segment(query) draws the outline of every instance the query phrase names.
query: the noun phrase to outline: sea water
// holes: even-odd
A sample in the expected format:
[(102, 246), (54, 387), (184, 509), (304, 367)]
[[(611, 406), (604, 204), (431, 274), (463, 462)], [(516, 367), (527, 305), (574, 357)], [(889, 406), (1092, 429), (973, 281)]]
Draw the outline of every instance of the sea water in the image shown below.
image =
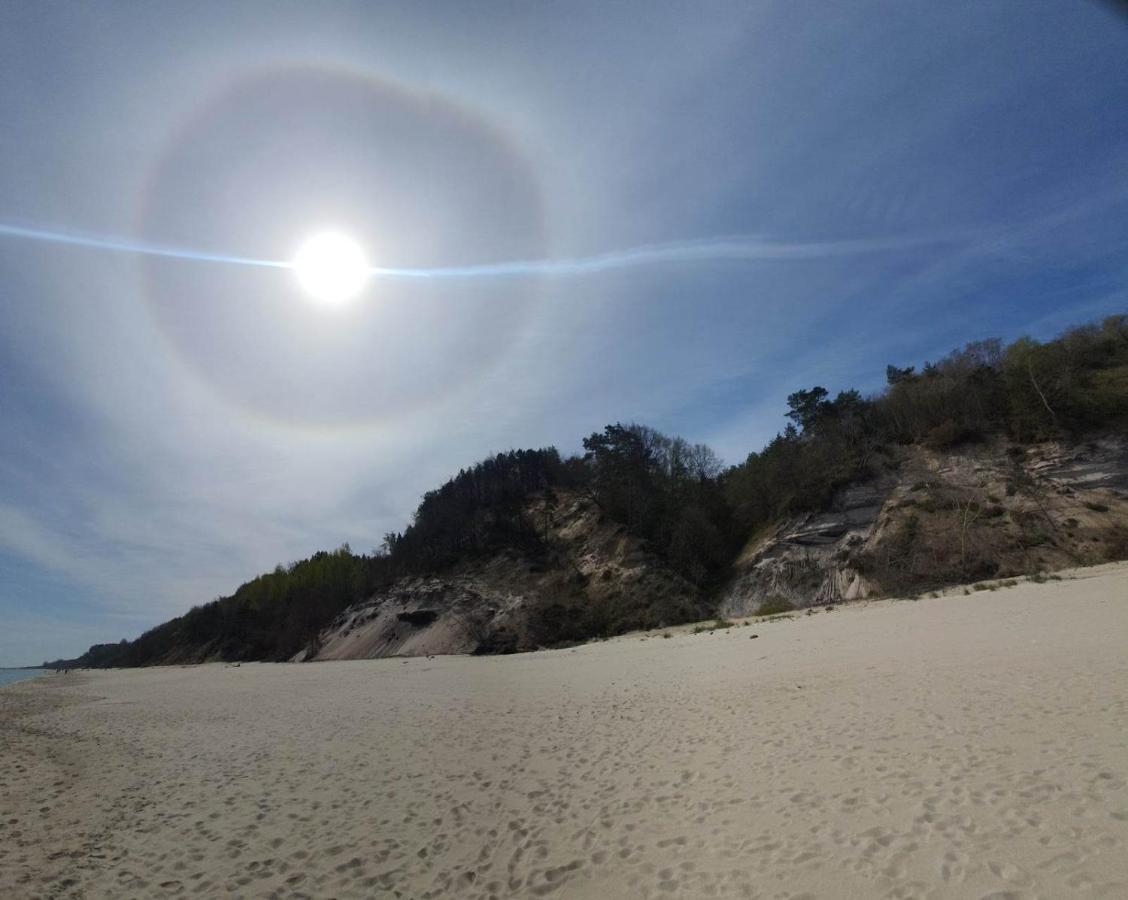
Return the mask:
[(0, 687), (24, 680), (37, 677), (46, 674), (47, 670), (41, 669), (8, 669), (0, 668)]

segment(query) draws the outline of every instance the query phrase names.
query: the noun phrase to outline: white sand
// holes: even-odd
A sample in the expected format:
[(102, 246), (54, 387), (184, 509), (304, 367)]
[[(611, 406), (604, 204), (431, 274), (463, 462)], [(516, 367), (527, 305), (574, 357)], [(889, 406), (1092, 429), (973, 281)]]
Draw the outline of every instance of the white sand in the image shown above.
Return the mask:
[(709, 634), (625, 639), (569, 650), (502, 658), (449, 658), (150, 670), (53, 677), (0, 691), (0, 896), (150, 897), (163, 895), (472, 897), (553, 895), (567, 897), (1128, 897), (1128, 567), (1084, 571), (1074, 580), (911, 602), (884, 602)]

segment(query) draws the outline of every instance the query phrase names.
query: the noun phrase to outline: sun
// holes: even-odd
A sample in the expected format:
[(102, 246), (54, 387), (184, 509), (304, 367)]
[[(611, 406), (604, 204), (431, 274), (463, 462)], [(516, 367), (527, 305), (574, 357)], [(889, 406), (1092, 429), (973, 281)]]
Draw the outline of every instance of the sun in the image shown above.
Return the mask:
[(337, 304), (353, 298), (363, 287), (369, 275), (369, 265), (360, 246), (346, 235), (336, 232), (324, 232), (311, 237), (302, 245), (294, 259), (292, 265), (301, 286), (312, 298), (326, 304)]

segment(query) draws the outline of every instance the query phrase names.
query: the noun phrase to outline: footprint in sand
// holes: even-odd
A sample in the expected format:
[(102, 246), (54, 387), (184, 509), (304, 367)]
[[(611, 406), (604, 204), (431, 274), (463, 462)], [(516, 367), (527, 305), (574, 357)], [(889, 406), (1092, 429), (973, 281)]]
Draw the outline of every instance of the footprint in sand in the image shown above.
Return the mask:
[(1025, 872), (1017, 866), (1011, 863), (1001, 863), (992, 861), (987, 864), (993, 874), (1002, 879), (1013, 884), (1025, 887), (1032, 883), (1032, 878)]

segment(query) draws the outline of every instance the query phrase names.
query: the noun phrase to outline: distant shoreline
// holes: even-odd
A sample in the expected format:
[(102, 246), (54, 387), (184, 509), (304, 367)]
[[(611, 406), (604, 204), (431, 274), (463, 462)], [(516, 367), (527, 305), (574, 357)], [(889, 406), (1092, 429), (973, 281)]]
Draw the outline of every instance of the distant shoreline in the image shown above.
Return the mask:
[(0, 689), (24, 681), (44, 676), (48, 674), (50, 670), (44, 669), (41, 667), (13, 667), (11, 668), (0, 668)]

